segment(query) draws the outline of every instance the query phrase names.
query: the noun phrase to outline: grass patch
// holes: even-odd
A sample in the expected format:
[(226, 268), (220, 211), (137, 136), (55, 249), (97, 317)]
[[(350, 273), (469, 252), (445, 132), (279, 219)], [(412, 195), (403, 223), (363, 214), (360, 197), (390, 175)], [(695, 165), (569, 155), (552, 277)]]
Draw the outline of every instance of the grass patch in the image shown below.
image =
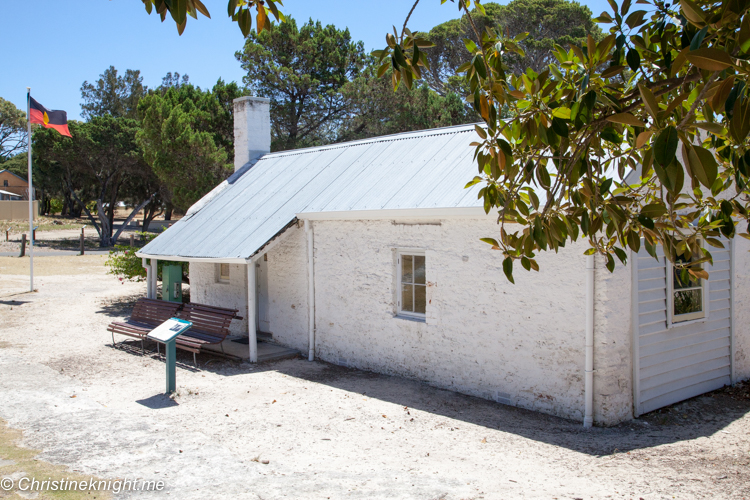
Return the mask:
[[(9, 428), (6, 422), (0, 420), (0, 477), (10, 476), (15, 479), (16, 488), (20, 477), (34, 478), (38, 481), (49, 480), (87, 481), (93, 477), (84, 475), (69, 471), (66, 467), (54, 465), (35, 458), (39, 453), (39, 451), (18, 446), (23, 434), (19, 431)], [(42, 500), (65, 500), (98, 499), (102, 500), (111, 498), (111, 494), (106, 491), (39, 491), (35, 498)], [(15, 488), (7, 493), (0, 488), (0, 498), (16, 499), (20, 500), (29, 496), (23, 497), (18, 494), (18, 490)], [(34, 493), (26, 490), (25, 494)]]
[[(38, 228), (37, 231), (47, 231), (60, 230), (79, 229), (84, 225), (88, 225), (87, 229), (94, 230), (87, 219), (72, 219), (55, 216), (40, 216), (35, 219), (35, 224)], [(27, 232), (28, 234), (29, 226), (28, 220), (4, 220), (0, 222), (0, 228), (4, 233), (6, 229), (10, 228), (11, 234)]]

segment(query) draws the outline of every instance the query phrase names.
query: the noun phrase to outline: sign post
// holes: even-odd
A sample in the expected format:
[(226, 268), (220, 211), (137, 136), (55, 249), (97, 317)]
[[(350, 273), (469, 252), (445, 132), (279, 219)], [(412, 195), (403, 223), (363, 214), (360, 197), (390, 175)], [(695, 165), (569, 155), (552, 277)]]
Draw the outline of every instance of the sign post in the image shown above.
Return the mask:
[(171, 318), (158, 326), (147, 335), (148, 338), (165, 344), (166, 358), (166, 394), (173, 393), (176, 389), (176, 337), (190, 328), (193, 324), (188, 321), (176, 318)]

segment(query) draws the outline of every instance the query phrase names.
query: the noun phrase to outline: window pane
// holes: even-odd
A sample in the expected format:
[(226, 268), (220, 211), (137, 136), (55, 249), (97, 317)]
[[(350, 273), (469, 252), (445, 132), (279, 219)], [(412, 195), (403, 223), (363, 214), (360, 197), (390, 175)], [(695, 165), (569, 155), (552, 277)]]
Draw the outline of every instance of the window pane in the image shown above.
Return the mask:
[(413, 257), (409, 255), (401, 255), (402, 267), (402, 283), (413, 283)]
[(415, 295), (414, 312), (419, 313), (425, 314), (426, 308), (426, 286), (415, 285)]
[(702, 294), (700, 289), (695, 289), (693, 290), (688, 290), (676, 292), (674, 294), (674, 314), (678, 315), (702, 311)]
[(229, 264), (220, 264), (220, 278), (223, 280), (228, 280), (229, 278)]
[(414, 282), (420, 284), (425, 284), (425, 256), (414, 256)]
[(675, 290), (687, 288), (692, 288), (701, 286), (701, 280), (692, 276), (688, 273), (687, 269), (680, 269), (674, 268), (673, 283)]
[(402, 285), (402, 305), (401, 310), (409, 312), (414, 312), (413, 295), (413, 291), (414, 285)]

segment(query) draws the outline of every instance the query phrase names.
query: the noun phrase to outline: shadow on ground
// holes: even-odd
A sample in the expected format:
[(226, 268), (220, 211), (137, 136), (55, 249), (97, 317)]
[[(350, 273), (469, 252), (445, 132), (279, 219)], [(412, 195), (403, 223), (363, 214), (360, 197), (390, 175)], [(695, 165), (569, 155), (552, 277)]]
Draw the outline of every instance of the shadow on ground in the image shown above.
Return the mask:
[(597, 427), (587, 430), (578, 422), (432, 387), (417, 381), (346, 368), (321, 362), (310, 363), (301, 359), (260, 364), (254, 372), (272, 370), (294, 377), (411, 408), (443, 416), (457, 421), (505, 432), (590, 455), (601, 456), (662, 445), (712, 435), (750, 412), (750, 383), (743, 383), (734, 388), (726, 388), (676, 404), (613, 427)]
[(148, 408), (153, 409), (163, 409), (180, 405), (166, 394), (157, 394), (146, 399), (136, 400), (136, 403), (140, 404)]

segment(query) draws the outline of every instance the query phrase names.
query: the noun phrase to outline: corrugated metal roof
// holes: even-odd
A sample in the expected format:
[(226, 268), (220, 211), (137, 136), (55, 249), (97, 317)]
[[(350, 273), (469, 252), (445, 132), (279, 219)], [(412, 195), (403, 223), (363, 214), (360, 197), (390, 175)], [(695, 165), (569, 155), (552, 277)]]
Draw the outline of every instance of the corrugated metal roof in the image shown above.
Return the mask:
[(463, 186), (477, 174), (470, 142), (478, 139), (473, 125), (469, 125), (406, 133), (326, 146), (268, 154), (259, 159), (253, 166), (223, 187), (208, 195), (210, 199), (188, 214), (143, 248), (138, 254), (208, 259), (245, 259), (250, 257), (295, 218), (296, 214), (308, 212), (335, 212), (361, 210), (481, 207), (477, 195), (480, 185), (465, 190)]

